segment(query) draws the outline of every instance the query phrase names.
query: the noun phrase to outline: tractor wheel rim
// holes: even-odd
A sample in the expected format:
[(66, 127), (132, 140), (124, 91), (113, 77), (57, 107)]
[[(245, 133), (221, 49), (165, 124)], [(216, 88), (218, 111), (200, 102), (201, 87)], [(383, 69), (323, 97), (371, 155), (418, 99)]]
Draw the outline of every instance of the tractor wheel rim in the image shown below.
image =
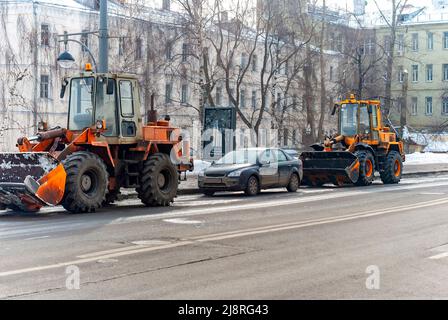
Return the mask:
[(367, 177), (371, 177), (373, 173), (373, 165), (371, 161), (372, 160), (366, 160), (366, 175)]
[(91, 190), (92, 186), (92, 179), (90, 175), (86, 174), (83, 174), (81, 178), (81, 188), (84, 193), (88, 193)]
[(163, 172), (160, 172), (157, 178), (157, 182), (158, 186), (160, 189), (164, 189), (166, 184), (166, 180), (165, 176)]
[(399, 161), (400, 160), (395, 160), (394, 167), (394, 173), (397, 178), (400, 174), (401, 170), (401, 165)]

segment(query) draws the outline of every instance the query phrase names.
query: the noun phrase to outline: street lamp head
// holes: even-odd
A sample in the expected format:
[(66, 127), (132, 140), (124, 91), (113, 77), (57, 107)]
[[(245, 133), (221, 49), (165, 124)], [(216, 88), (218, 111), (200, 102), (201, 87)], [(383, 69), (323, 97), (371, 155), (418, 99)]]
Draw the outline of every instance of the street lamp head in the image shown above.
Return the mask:
[(61, 67), (65, 69), (71, 68), (74, 64), (75, 63), (75, 59), (73, 57), (68, 51), (63, 51), (65, 52), (61, 53), (57, 59), (57, 61), (60, 66)]

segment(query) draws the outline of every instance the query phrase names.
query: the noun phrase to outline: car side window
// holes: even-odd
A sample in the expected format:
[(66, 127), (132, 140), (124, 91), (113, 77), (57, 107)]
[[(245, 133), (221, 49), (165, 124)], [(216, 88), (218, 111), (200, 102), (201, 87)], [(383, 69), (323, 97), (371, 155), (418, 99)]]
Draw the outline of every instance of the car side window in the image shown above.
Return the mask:
[(277, 150), (277, 158), (279, 162), (285, 162), (289, 160), (287, 158), (283, 151), (279, 150)]
[(271, 164), (276, 162), (276, 158), (274, 153), (273, 150), (269, 149), (266, 149), (262, 154), (260, 158), (260, 161), (263, 163), (271, 163)]

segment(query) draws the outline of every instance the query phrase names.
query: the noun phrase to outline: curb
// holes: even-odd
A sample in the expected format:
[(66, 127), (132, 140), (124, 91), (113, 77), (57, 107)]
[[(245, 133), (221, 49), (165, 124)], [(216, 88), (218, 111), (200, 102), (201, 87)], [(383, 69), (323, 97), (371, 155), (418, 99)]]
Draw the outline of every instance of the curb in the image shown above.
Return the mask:
[[(435, 171), (415, 172), (411, 172), (407, 173), (405, 172), (401, 175), (404, 177), (417, 177), (433, 175), (442, 174), (448, 174), (448, 170), (442, 170), (440, 171)], [(201, 194), (201, 192), (196, 188), (187, 188), (183, 189), (179, 189), (178, 194), (179, 195), (190, 195)], [(132, 199), (136, 199), (138, 194), (134, 193), (127, 193), (129, 194), (121, 195), (120, 194), (118, 202), (119, 201), (127, 200)]]

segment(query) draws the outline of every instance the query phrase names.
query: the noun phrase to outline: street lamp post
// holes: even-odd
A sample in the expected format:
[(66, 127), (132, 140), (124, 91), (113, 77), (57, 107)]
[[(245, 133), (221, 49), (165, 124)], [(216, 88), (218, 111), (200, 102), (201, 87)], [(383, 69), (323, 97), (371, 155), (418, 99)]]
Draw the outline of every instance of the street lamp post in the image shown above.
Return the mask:
[(408, 82), (408, 72), (407, 70), (403, 70), (403, 76), (402, 95), (400, 111), (400, 133), (401, 137), (403, 137), (404, 131), (404, 129), (407, 124), (407, 102)]
[[(73, 33), (69, 34), (65, 31), (63, 35), (58, 35), (64, 39), (58, 41), (65, 43), (65, 51), (59, 55), (57, 61), (59, 65), (63, 68), (69, 68), (74, 65), (75, 60), (71, 54), (67, 50), (67, 42), (74, 42), (78, 44), (88, 53), (95, 68), (96, 72), (104, 73), (108, 73), (108, 38), (109, 40), (108, 31), (108, 19), (107, 0), (100, 0), (100, 26), (99, 31), (77, 33)], [(98, 35), (99, 39), (99, 63), (98, 65), (94, 57), (94, 56), (88, 47), (80, 41), (68, 38), (71, 36), (86, 35), (88, 34), (93, 34)]]

